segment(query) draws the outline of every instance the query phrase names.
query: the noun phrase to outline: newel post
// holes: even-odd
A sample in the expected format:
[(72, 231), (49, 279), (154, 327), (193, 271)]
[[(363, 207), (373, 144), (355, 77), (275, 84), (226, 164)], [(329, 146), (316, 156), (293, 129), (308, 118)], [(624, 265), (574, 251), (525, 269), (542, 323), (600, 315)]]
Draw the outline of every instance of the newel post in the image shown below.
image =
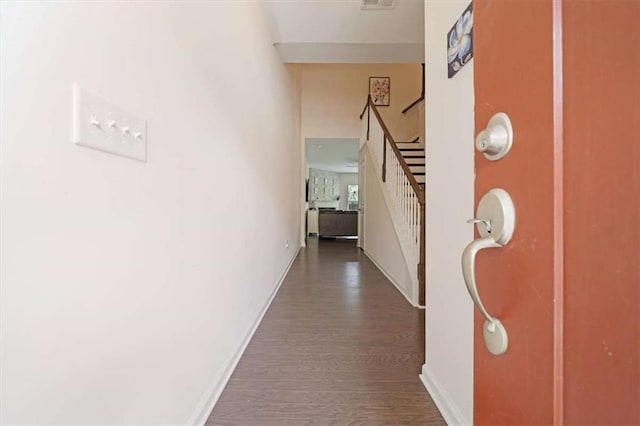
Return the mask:
[(426, 216), (425, 212), (426, 204), (426, 200), (423, 200), (423, 202), (419, 203), (420, 209), (420, 218), (419, 241), (419, 253), (418, 276), (419, 288), (418, 303), (423, 306), (425, 305), (426, 269)]

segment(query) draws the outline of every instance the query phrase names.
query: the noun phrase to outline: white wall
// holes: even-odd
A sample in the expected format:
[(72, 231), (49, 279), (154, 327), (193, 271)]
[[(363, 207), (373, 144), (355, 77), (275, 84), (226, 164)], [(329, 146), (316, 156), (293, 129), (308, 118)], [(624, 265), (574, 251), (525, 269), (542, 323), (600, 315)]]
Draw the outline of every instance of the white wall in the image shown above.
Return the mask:
[(364, 230), (365, 236), (365, 245), (364, 250), (367, 255), (385, 274), (389, 279), (407, 299), (411, 303), (415, 305), (412, 279), (407, 267), (399, 241), (383, 193), (381, 178), (376, 175), (375, 167), (380, 167), (373, 161), (366, 144), (360, 151), (366, 162), (365, 171), (365, 226)]
[(390, 76), (390, 107), (378, 107), (393, 137), (401, 141), (416, 133), (418, 128), (417, 116), (404, 116), (400, 112), (420, 96), (422, 71), (420, 64), (302, 64), (302, 117), (303, 137), (308, 138), (361, 138), (361, 123), (359, 117), (366, 102), (369, 89), (369, 76)]
[(473, 227), (464, 222), (473, 216), (474, 176), (473, 150), (474, 129), (473, 60), (452, 79), (447, 78), (447, 49), (445, 36), (470, 1), (451, 0), (447, 1), (429, 1), (425, 3), (426, 31), (426, 115), (427, 174), (426, 197), (427, 202), (426, 293), (426, 363), (423, 369), (423, 377), (441, 410), (450, 424), (471, 424), (473, 419), (473, 305), (468, 294), (461, 274), (460, 257), (464, 248), (473, 238)]
[[(271, 45), (257, 2), (13, 2), (1, 5), (1, 253), (1, 423), (45, 424), (183, 424), (202, 419), (244, 339), (294, 256), (300, 236), (301, 141), (294, 80)], [(148, 120), (148, 161), (144, 164), (71, 144), (71, 93), (73, 82)]]
[(361, 11), (360, 1), (298, 1), (264, 0), (263, 3), (272, 23), (274, 43), (285, 62), (300, 63), (377, 63), (424, 62), (424, 45), (423, 0), (402, 0), (391, 10)]
[(358, 173), (339, 173), (340, 185), (340, 197), (339, 210), (348, 210), (348, 185), (358, 185)]
[[(274, 42), (282, 44), (326, 44), (334, 46), (347, 45), (378, 45), (382, 44), (398, 46), (409, 45), (424, 45), (424, 24), (422, 17), (424, 8), (422, 0), (405, 0), (398, 2), (393, 9), (382, 9), (370, 11), (363, 11), (359, 1), (295, 1), (267, 0), (263, 2), (272, 26)], [(361, 57), (347, 57), (346, 62), (360, 61)], [(415, 62), (422, 62), (424, 50), (416, 55), (421, 60), (415, 59)]]

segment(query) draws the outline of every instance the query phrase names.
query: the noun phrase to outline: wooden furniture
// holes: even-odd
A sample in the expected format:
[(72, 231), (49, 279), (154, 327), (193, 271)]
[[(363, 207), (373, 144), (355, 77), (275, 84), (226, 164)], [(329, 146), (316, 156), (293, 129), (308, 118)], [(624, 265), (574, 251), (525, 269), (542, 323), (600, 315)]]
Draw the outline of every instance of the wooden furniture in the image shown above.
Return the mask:
[(318, 216), (318, 236), (323, 237), (352, 236), (357, 236), (357, 211), (348, 211), (320, 210)]

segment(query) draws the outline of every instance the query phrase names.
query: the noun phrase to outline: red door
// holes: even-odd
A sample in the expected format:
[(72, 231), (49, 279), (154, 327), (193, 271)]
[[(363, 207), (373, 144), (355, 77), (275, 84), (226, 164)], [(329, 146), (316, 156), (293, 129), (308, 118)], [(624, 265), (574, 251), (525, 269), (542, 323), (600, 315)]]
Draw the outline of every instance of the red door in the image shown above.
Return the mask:
[(557, 151), (561, 147), (554, 128), (554, 80), (553, 5), (551, 1), (528, 0), (522, 1), (476, 0), (474, 6), (475, 134), (485, 128), (492, 115), (502, 111), (510, 117), (514, 132), (513, 146), (505, 157), (497, 161), (489, 161), (482, 154), (476, 153), (476, 203), (491, 188), (503, 188), (510, 194), (516, 209), (516, 224), (512, 240), (503, 248), (484, 250), (478, 254), (476, 272), (479, 292), (488, 311), (501, 320), (509, 335), (509, 346), (505, 355), (493, 356), (484, 347), (482, 331), (483, 318), (476, 312), (475, 320), (474, 381), (474, 423), (479, 424), (525, 424), (548, 425), (553, 423), (554, 391), (554, 293), (556, 280), (554, 248), (557, 244), (555, 229), (560, 225), (554, 212), (557, 195), (554, 179), (561, 170)]
[(617, 0), (613, 1), (567, 1), (563, 2), (564, 124), (564, 311), (563, 319), (564, 409), (563, 421), (568, 424), (640, 425), (640, 122), (640, 0)]
[(489, 313), (500, 319), (510, 336), (507, 353), (494, 357), (484, 347), (482, 329), (484, 318), (476, 312), (474, 362), (474, 423), (479, 424), (640, 424), (639, 308), (640, 304), (640, 177), (640, 85), (640, 1), (474, 0), (475, 133), (484, 129), (492, 115), (502, 111), (510, 116), (515, 136), (511, 151), (499, 161), (490, 161), (476, 152), (476, 203), (491, 188), (503, 188), (510, 194), (516, 209), (516, 225), (512, 240), (505, 247), (483, 250), (477, 255), (476, 276), (479, 292)]

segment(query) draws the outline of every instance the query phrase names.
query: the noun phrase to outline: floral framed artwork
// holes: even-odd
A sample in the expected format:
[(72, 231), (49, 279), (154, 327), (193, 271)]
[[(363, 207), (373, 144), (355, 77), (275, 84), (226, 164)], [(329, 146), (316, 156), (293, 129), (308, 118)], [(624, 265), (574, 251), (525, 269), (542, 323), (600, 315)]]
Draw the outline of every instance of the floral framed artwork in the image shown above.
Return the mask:
[(467, 63), (473, 58), (473, 11), (471, 2), (465, 10), (455, 24), (447, 34), (447, 50), (448, 72), (448, 78), (452, 78)]
[(373, 104), (377, 106), (390, 106), (390, 77), (369, 77), (369, 93), (371, 97)]

